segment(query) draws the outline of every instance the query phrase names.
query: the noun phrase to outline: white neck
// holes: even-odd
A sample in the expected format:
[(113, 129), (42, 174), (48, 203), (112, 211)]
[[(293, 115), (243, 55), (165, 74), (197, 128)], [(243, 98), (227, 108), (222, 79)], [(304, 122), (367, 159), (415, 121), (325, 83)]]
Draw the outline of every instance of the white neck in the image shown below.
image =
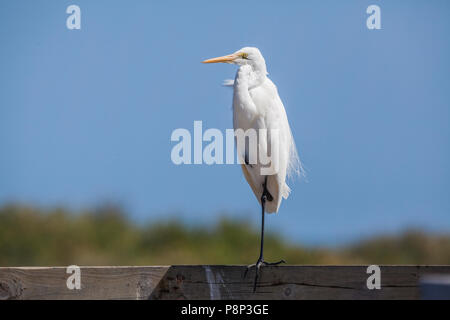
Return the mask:
[(267, 78), (267, 70), (264, 62), (252, 65), (252, 71), (249, 76), (249, 81), (248, 86), (249, 84), (249, 89), (252, 89), (261, 85)]

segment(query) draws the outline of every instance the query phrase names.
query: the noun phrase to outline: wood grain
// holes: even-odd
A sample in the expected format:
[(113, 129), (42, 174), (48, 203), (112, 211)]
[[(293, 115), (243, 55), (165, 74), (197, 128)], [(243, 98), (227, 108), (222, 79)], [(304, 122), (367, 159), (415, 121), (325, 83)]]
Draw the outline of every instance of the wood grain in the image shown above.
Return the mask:
[(151, 294), (169, 268), (170, 267), (81, 267), (81, 290), (69, 290), (66, 284), (67, 278), (71, 275), (66, 273), (66, 267), (39, 267), (37, 268), (0, 268), (0, 299), (119, 299), (148, 299)]
[(367, 266), (287, 266), (263, 267), (256, 294), (252, 292), (254, 273), (252, 269), (244, 279), (245, 266), (159, 266), (137, 267), (81, 267), (81, 290), (69, 290), (66, 285), (67, 278), (71, 275), (66, 273), (66, 267), (44, 267), (0, 268), (0, 299), (194, 299), (292, 299), (296, 300), (307, 299), (420, 299), (419, 281), (423, 276), (433, 274), (450, 274), (450, 266), (381, 266), (381, 289), (368, 290), (366, 283), (368, 277)]

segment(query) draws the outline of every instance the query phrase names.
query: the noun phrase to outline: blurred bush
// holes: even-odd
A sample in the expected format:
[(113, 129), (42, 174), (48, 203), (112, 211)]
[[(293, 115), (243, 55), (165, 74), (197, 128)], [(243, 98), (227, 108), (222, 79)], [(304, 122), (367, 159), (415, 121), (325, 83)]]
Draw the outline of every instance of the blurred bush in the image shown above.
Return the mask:
[[(42, 210), (25, 206), (10, 205), (0, 208), (0, 266), (51, 266), (75, 264), (80, 265), (158, 265), (181, 264), (250, 264), (256, 260), (259, 250), (259, 230), (245, 221), (223, 219), (213, 226), (204, 226), (190, 227), (174, 220), (142, 225), (133, 224), (119, 208), (107, 206), (90, 211), (73, 213), (62, 209)], [(415, 230), (411, 230), (397, 236), (381, 236), (361, 241), (354, 245), (339, 249), (309, 248), (288, 242), (276, 234), (266, 233), (265, 256), (268, 261), (283, 258), (291, 264), (450, 264), (450, 235), (435, 235)]]

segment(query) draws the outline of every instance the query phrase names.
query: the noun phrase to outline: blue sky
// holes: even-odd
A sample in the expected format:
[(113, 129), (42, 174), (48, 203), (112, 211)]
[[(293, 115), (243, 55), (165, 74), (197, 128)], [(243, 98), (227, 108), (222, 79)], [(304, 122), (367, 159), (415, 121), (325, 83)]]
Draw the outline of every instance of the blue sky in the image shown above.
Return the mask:
[[(267, 228), (281, 232), (294, 241), (329, 245), (379, 232), (395, 232), (411, 226), (450, 232), (450, 60), (449, 1), (321, 1), (313, 0), (278, 3), (265, 1), (190, 2), (116, 1), (4, 1), (0, 2), (0, 204), (15, 201), (44, 206), (62, 205), (77, 209), (110, 201), (122, 204), (136, 220), (176, 217), (191, 223), (213, 222), (224, 214), (259, 221), (259, 207), (238, 166), (225, 165), (175, 166), (170, 159), (172, 131), (177, 128), (192, 128), (194, 120), (202, 120), (205, 128), (231, 128), (231, 90), (220, 86), (223, 80), (234, 77), (236, 67), (229, 65), (201, 65), (200, 60), (233, 52), (244, 46), (258, 46), (265, 57), (270, 77), (277, 85), (287, 111), (298, 148), (307, 171), (307, 181), (296, 180), (289, 183), (293, 191), (289, 199), (282, 204), (279, 215), (269, 215)], [(367, 30), (365, 9), (373, 3), (381, 6), (382, 30)], [(81, 30), (67, 30), (65, 9), (72, 4), (80, 5), (82, 15)]]

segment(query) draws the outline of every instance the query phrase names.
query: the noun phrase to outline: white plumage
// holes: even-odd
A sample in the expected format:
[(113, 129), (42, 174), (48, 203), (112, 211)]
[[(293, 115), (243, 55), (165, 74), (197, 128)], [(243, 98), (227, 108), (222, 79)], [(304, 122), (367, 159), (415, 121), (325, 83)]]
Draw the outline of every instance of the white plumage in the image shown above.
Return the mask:
[[(278, 161), (279, 168), (276, 174), (267, 176), (267, 189), (274, 199), (266, 202), (265, 212), (270, 213), (277, 212), (280, 206), (282, 198), (287, 199), (291, 191), (286, 182), (287, 172), (297, 170), (298, 164), (298, 158), (285, 110), (282, 102), (278, 95), (277, 88), (270, 79), (266, 77), (261, 83), (256, 86), (250, 86), (252, 75), (252, 71), (250, 65), (242, 65), (237, 73), (234, 85), (233, 108), (233, 121), (234, 129), (242, 128), (245, 131), (251, 128), (255, 129), (259, 132), (260, 129), (266, 129), (267, 135), (258, 135), (258, 154), (261, 147), (263, 152), (270, 154), (272, 159), (276, 157)], [(242, 164), (242, 169), (245, 177), (259, 202), (261, 199), (265, 177), (261, 173), (262, 165), (260, 161), (252, 165)], [(278, 139), (274, 139), (274, 143), (278, 142), (278, 148), (271, 144), (269, 137), (271, 129), (278, 129)], [(279, 154), (271, 153), (273, 151)]]
[[(287, 176), (301, 171), (301, 165), (297, 153), (284, 106), (279, 96), (277, 88), (273, 82), (267, 77), (266, 65), (263, 56), (257, 48), (247, 47), (239, 50), (234, 54), (204, 61), (205, 63), (224, 62), (236, 64), (240, 66), (234, 81), (228, 80), (224, 81), (224, 86), (233, 86), (234, 93), (233, 98), (233, 121), (234, 129), (254, 130), (267, 129), (267, 136), (258, 135), (258, 156), (260, 149), (267, 154), (267, 150), (272, 157), (278, 159), (279, 169), (277, 173), (267, 176), (267, 188), (273, 199), (266, 202), (265, 211), (269, 213), (277, 212), (280, 206), (282, 198), (287, 199), (291, 191), (286, 182)], [(259, 161), (255, 164), (242, 164), (242, 169), (245, 177), (260, 203), (263, 191), (263, 186), (266, 176), (261, 174), (261, 167), (265, 166)], [(278, 129), (278, 138), (273, 142), (278, 142), (278, 146), (271, 146), (270, 134), (272, 129)], [(238, 151), (238, 156), (245, 161), (245, 148)], [(276, 154), (270, 154), (273, 150)]]
[[(243, 173), (261, 206), (262, 217), (261, 224), (261, 239), (260, 254), (256, 263), (247, 267), (246, 275), (250, 267), (255, 267), (256, 271), (254, 283), (254, 293), (256, 288), (260, 267), (264, 265), (277, 265), (286, 261), (282, 260), (274, 263), (265, 262), (263, 256), (264, 234), (264, 219), (265, 213), (278, 212), (282, 199), (287, 199), (291, 191), (286, 182), (286, 177), (294, 173), (301, 173), (302, 170), (284, 106), (278, 94), (278, 90), (274, 84), (267, 76), (267, 71), (264, 58), (257, 48), (245, 47), (230, 55), (202, 61), (206, 63), (213, 63), (222, 62), (236, 64), (240, 66), (234, 81), (228, 80), (224, 81), (224, 86), (233, 86), (233, 123), (235, 132), (242, 128), (241, 132), (251, 131), (256, 132), (253, 144), (250, 138), (248, 143), (237, 140), (237, 152), (242, 165)], [(276, 169), (271, 172), (263, 171), (269, 166)], [(270, 162), (262, 161), (265, 154), (264, 160), (270, 159)]]

